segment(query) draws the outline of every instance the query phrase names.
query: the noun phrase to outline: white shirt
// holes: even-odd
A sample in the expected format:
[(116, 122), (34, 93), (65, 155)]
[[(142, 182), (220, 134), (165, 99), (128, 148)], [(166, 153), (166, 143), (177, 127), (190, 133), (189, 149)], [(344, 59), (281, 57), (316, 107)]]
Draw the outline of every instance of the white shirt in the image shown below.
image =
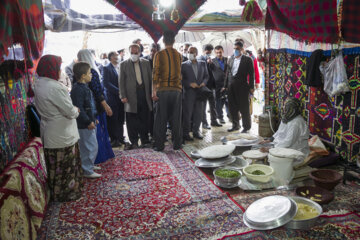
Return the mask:
[(299, 115), (287, 123), (281, 123), (276, 133), (273, 135), (274, 139), (273, 144), (274, 142), (274, 147), (278, 147), (289, 148), (300, 151), (305, 154), (305, 158), (309, 155), (310, 151), (308, 142), (309, 136), (309, 131), (308, 126), (306, 122), (303, 117)]
[(237, 74), (239, 66), (241, 61), (242, 55), (238, 58), (235, 58), (234, 56), (234, 60), (233, 65), (231, 70), (232, 74), (232, 76), (235, 76)]
[(68, 147), (73, 145), (78, 141), (79, 137), (76, 119), (79, 114), (77, 108), (73, 106), (72, 101), (66, 87), (59, 82), (49, 78), (41, 77), (35, 81), (34, 89), (35, 95), (35, 106), (41, 117), (40, 129), (41, 137), (43, 142), (44, 148), (49, 148), (51, 149)]

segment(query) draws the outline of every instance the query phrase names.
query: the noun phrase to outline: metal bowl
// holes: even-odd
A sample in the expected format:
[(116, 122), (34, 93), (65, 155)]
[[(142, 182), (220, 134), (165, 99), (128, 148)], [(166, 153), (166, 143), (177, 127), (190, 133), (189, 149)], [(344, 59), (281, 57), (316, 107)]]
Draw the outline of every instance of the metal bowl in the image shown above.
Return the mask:
[[(232, 186), (237, 184), (241, 178), (242, 174), (241, 171), (236, 169), (237, 168), (229, 167), (220, 167), (222, 168), (218, 168), (213, 171), (213, 176), (214, 174), (215, 179), (220, 185), (227, 186)], [(232, 170), (238, 172), (240, 174), (239, 177), (229, 178), (224, 178), (219, 176), (214, 173), (219, 170)]]
[(308, 219), (302, 220), (292, 220), (285, 225), (285, 227), (292, 229), (309, 229), (317, 224), (315, 223), (317, 222), (319, 217), (322, 213), (322, 207), (317, 203), (309, 199), (302, 197), (290, 197), (297, 203), (302, 203), (314, 207), (319, 213), (316, 217)]
[(234, 168), (238, 170), (241, 170), (249, 165), (249, 162), (240, 156), (236, 156), (236, 161), (226, 166)]
[(265, 197), (257, 200), (248, 207), (243, 217), (244, 223), (249, 227), (253, 229), (260, 230), (267, 230), (276, 228), (284, 225), (293, 219), (297, 211), (297, 206), (294, 200), (290, 198), (284, 196), (276, 195)]

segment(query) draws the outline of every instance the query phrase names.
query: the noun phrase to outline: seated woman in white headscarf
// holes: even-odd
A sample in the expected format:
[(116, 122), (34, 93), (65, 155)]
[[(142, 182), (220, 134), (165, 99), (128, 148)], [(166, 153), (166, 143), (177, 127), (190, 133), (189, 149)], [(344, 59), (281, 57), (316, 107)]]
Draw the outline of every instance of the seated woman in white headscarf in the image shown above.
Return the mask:
[[(301, 102), (295, 98), (291, 97), (286, 100), (282, 116), (281, 123), (277, 131), (273, 136), (273, 141), (274, 147), (288, 148), (300, 151), (304, 154), (304, 158), (308, 156), (310, 152), (308, 141), (309, 137), (309, 131), (307, 123), (301, 115)], [(268, 149), (262, 147), (261, 151), (267, 151)], [(262, 142), (265, 143), (266, 141)]]

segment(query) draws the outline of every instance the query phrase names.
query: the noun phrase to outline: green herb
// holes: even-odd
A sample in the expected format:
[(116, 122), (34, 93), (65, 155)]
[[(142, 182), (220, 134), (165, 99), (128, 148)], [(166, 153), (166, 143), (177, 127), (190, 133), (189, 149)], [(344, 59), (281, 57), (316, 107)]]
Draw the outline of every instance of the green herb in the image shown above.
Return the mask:
[(239, 177), (241, 176), (239, 172), (234, 170), (224, 169), (220, 169), (215, 172), (215, 175), (223, 178), (234, 178)]
[(254, 171), (250, 174), (257, 175), (264, 175), (266, 174), (262, 171), (260, 170), (256, 170)]

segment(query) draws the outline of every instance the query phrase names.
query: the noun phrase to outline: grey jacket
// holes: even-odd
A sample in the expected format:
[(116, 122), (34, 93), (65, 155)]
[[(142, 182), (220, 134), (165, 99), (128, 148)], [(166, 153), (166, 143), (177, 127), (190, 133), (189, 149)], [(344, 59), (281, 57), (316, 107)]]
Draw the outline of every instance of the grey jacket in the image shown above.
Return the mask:
[(190, 88), (190, 84), (194, 82), (200, 85), (202, 82), (206, 85), (209, 78), (208, 70), (206, 64), (206, 62), (199, 60), (197, 60), (197, 68), (198, 70), (197, 77), (195, 76), (194, 71), (192, 67), (192, 63), (189, 59), (188, 61), (182, 63), (181, 69), (183, 86), (184, 86), (185, 90)]
[[(125, 112), (137, 113), (137, 96), (136, 92), (137, 88), (137, 83), (135, 71), (134, 67), (134, 63), (129, 59), (120, 63), (119, 86), (119, 95), (120, 99), (127, 98), (128, 102), (124, 104), (124, 108)], [(149, 61), (141, 57), (139, 61), (141, 71), (142, 79), (145, 89), (147, 103), (150, 111), (152, 110), (151, 91), (152, 93), (152, 75), (150, 66)]]

